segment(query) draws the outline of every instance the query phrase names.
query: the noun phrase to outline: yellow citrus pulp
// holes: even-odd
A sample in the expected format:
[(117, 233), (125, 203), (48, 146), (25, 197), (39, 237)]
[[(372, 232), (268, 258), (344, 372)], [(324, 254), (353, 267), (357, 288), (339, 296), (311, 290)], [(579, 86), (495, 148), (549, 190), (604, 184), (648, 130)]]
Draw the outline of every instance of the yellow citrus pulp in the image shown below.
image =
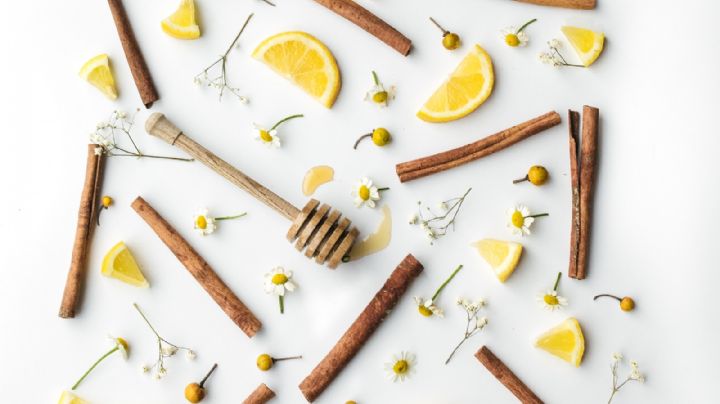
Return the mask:
[(561, 30), (574, 49), (579, 58), (585, 67), (587, 67), (594, 63), (601, 53), (604, 46), (604, 34), (587, 29), (569, 26), (563, 26)]
[(63, 391), (60, 398), (58, 402), (58, 404), (88, 404), (88, 402), (84, 400), (72, 393), (68, 391)]
[(482, 258), (491, 266), (500, 282), (505, 282), (515, 269), (520, 259), (523, 249), (522, 245), (518, 243), (489, 239), (484, 239), (472, 244), (476, 249)]
[(145, 288), (149, 287), (149, 284), (145, 278), (130, 251), (125, 244), (121, 241), (111, 248), (106, 254), (102, 263), (101, 272), (103, 275), (117, 279), (134, 286)]
[(491, 94), (494, 86), (494, 72), (491, 58), (480, 45), (475, 45), (468, 55), (463, 59), (454, 71), (426, 102), (417, 114), (420, 119), (429, 122), (446, 122), (462, 118), (477, 109)]
[(100, 90), (105, 95), (112, 100), (117, 99), (118, 94), (114, 79), (109, 64), (109, 59), (107, 54), (100, 54), (87, 61), (81, 68), (79, 74), (81, 77)]
[(161, 27), (163, 31), (174, 38), (183, 39), (196, 39), (200, 37), (200, 29), (196, 22), (195, 15), (195, 9), (194, 0), (181, 0), (181, 3), (175, 12), (161, 22)]
[(276, 34), (262, 41), (253, 52), (252, 56), (270, 67), (276, 72), (298, 86), (326, 107), (331, 108), (334, 103), (340, 89), (341, 83), (340, 74), (334, 57), (328, 48), (316, 38), (304, 32), (293, 31)]
[(535, 346), (552, 354), (577, 367), (581, 364), (585, 348), (584, 336), (579, 323), (575, 318), (571, 317), (563, 322), (539, 336), (535, 342)]

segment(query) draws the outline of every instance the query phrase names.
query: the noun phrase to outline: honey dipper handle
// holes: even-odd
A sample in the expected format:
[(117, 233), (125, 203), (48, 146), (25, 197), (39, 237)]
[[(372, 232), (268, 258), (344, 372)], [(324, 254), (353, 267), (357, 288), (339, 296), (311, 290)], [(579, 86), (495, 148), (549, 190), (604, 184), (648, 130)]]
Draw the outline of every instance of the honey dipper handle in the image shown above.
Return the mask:
[(153, 113), (146, 121), (145, 128), (148, 133), (161, 139), (170, 144), (183, 150), (195, 159), (200, 161), (208, 167), (268, 206), (274, 209), (289, 220), (294, 220), (300, 212), (297, 208), (220, 158), (186, 135), (161, 113)]

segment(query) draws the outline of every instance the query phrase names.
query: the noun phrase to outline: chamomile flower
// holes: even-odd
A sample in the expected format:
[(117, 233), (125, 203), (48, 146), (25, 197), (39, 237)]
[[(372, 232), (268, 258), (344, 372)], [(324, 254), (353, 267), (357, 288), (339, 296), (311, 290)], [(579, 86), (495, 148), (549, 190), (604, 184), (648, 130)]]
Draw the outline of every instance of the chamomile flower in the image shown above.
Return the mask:
[(529, 38), (525, 30), (529, 25), (537, 21), (537, 19), (533, 19), (523, 24), (520, 28), (514, 27), (508, 27), (500, 31), (504, 41), (508, 46), (513, 47), (523, 47), (527, 45)]
[(518, 235), (522, 236), (531, 234), (530, 227), (534, 222), (536, 217), (549, 216), (547, 213), (531, 215), (529, 209), (523, 205), (519, 205), (507, 210), (508, 222), (507, 226), (511, 229), (512, 233)]
[(553, 311), (561, 309), (568, 304), (567, 299), (563, 297), (558, 294), (558, 288), (562, 273), (558, 272), (556, 280), (553, 289), (549, 290), (542, 294), (538, 295), (537, 300), (541, 305), (543, 307), (551, 311)]
[(256, 131), (256, 140), (257, 140), (269, 147), (276, 148), (281, 148), (281, 143), (280, 138), (278, 137), (276, 129), (271, 129), (269, 130), (255, 123), (252, 123)]
[(193, 219), (194, 223), (194, 229), (204, 236), (212, 234), (217, 228), (217, 223), (221, 221), (236, 219), (245, 216), (248, 212), (244, 212), (236, 215), (228, 216), (214, 217), (210, 215), (208, 209), (202, 208), (203, 209), (198, 209)]
[(386, 362), (384, 367), (388, 378), (394, 382), (403, 381), (415, 372), (416, 360), (414, 355), (403, 350), (399, 355), (393, 355), (391, 362)]
[(105, 359), (113, 354), (113, 353), (118, 352), (122, 355), (123, 359), (127, 359), (129, 354), (129, 346), (128, 342), (124, 339), (119, 337), (109, 337), (113, 342), (114, 346), (93, 363), (93, 364), (80, 378), (72, 387), (71, 390), (75, 390), (90, 373), (95, 369), (97, 365)]
[(434, 304), (433, 300), (415, 296), (414, 299), (418, 307), (418, 311), (422, 316), (426, 317), (430, 317), (434, 315), (442, 318), (444, 315), (443, 310), (438, 307)]
[(394, 99), (396, 90), (394, 86), (390, 86), (387, 90), (379, 80), (377, 75), (375, 71), (372, 71), (373, 80), (374, 84), (372, 88), (367, 92), (365, 97), (365, 101), (369, 101), (373, 103), (382, 107), (386, 107), (390, 100)]
[(367, 177), (363, 177), (355, 186), (352, 193), (355, 197), (354, 202), (357, 208), (366, 205), (371, 208), (375, 208), (376, 201), (380, 200), (380, 192), (390, 189), (388, 188), (379, 188), (374, 185), (372, 180)]
[(284, 312), (284, 297), (286, 293), (294, 291), (297, 287), (295, 283), (292, 280), (293, 272), (286, 270), (282, 267), (275, 267), (270, 272), (265, 275), (265, 289), (266, 293), (278, 296), (280, 311), (282, 315)]

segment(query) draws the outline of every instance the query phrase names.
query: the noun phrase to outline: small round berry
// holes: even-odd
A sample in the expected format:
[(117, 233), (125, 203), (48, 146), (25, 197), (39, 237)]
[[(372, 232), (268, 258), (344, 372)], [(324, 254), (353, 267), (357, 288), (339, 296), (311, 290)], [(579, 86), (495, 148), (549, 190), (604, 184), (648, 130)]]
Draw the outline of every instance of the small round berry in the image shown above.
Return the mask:
[(262, 371), (267, 371), (273, 367), (274, 361), (272, 357), (267, 354), (262, 354), (257, 357), (256, 364), (258, 368)]
[(104, 208), (107, 208), (113, 204), (113, 198), (109, 196), (106, 195), (101, 198), (101, 203)]
[(621, 310), (628, 312), (634, 310), (635, 306), (635, 304), (634, 300), (630, 297), (626, 296), (622, 298), (620, 302), (620, 306)]
[(392, 138), (390, 133), (387, 129), (383, 128), (377, 128), (373, 130), (372, 137), (373, 143), (378, 146), (384, 146), (391, 142)]
[(186, 399), (191, 403), (198, 403), (204, 399), (205, 395), (205, 389), (197, 383), (191, 383), (186, 386), (184, 393)]
[(548, 177), (548, 172), (546, 168), (542, 166), (535, 165), (530, 168), (527, 175), (529, 181), (533, 184), (537, 186), (543, 185), (547, 181)]
[(455, 33), (448, 32), (444, 34), (443, 38), (442, 43), (445, 48), (449, 50), (454, 50), (460, 47), (461, 44), (460, 37)]

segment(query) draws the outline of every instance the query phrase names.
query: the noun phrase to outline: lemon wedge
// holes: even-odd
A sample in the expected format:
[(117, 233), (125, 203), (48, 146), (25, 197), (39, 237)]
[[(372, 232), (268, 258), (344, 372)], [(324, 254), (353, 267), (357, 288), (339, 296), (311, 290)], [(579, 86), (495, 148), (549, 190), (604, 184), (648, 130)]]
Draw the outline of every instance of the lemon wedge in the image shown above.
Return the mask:
[(331, 108), (335, 101), (341, 86), (340, 74), (334, 57), (328, 48), (316, 38), (307, 33), (295, 31), (276, 34), (266, 39), (259, 44), (253, 52), (252, 57), (266, 64), (279, 74), (297, 85), (327, 108)]
[(489, 239), (483, 239), (472, 244), (477, 250), (481, 257), (491, 266), (500, 282), (505, 282), (515, 269), (520, 259), (523, 249), (522, 245), (518, 243)]
[(114, 79), (109, 64), (109, 59), (107, 54), (101, 54), (92, 58), (85, 63), (80, 70), (79, 75), (84, 79), (97, 88), (110, 99), (113, 100), (117, 99), (118, 95)]
[(149, 287), (149, 284), (145, 278), (130, 251), (125, 244), (121, 241), (111, 248), (106, 254), (102, 263), (101, 272), (103, 275), (117, 279), (134, 286), (145, 288)]
[(58, 404), (88, 404), (88, 402), (82, 399), (76, 395), (68, 391), (63, 391), (59, 400)]
[(455, 70), (427, 101), (417, 114), (420, 119), (429, 122), (446, 122), (462, 118), (477, 109), (491, 94), (494, 86), (494, 73), (492, 60), (485, 50), (476, 44), (468, 55), (462, 60)]
[(563, 26), (561, 30), (574, 49), (579, 58), (585, 67), (587, 67), (594, 63), (601, 53), (604, 46), (604, 34), (587, 29), (569, 26)]
[(585, 348), (584, 336), (579, 323), (575, 318), (571, 317), (539, 336), (535, 342), (535, 346), (548, 352), (572, 364), (577, 368), (581, 364)]
[(200, 37), (200, 29), (196, 22), (195, 15), (195, 9), (194, 0), (181, 0), (181, 3), (175, 12), (160, 23), (163, 31), (174, 38), (183, 39), (196, 39)]

